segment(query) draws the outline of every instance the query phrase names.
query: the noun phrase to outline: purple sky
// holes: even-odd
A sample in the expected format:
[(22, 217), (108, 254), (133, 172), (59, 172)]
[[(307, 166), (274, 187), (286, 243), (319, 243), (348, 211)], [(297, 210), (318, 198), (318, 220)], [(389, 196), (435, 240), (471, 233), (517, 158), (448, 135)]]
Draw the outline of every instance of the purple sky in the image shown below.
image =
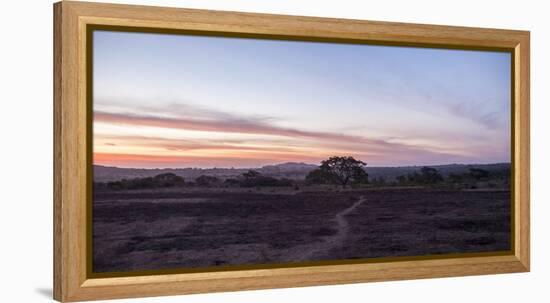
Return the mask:
[(122, 167), (253, 167), (289, 161), (314, 163), (333, 155), (351, 155), (373, 166), (426, 165), (453, 163), (481, 163), (510, 162), (510, 53), (304, 42), (95, 31), (94, 39), (94, 163)]

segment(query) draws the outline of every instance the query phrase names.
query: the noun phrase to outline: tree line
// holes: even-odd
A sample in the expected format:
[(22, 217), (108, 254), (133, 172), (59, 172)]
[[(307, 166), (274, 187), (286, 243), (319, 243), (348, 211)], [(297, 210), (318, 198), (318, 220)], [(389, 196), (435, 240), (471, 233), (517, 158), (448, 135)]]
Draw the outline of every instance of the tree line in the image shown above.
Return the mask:
[(469, 168), (468, 171), (461, 173), (451, 173), (444, 177), (437, 169), (430, 167), (423, 167), (419, 171), (397, 176), (394, 181), (387, 181), (382, 177), (375, 178), (370, 182), (374, 186), (435, 186), (457, 188), (468, 188), (470, 189), (481, 188), (509, 187), (510, 169), (505, 169), (494, 171), (490, 171), (478, 168)]
[(123, 179), (118, 181), (100, 182), (94, 182), (94, 188), (97, 189), (123, 190), (140, 189), (167, 188), (181, 186), (185, 186), (185, 179), (172, 173), (163, 173), (165, 174), (160, 174), (153, 177), (136, 178), (128, 179)]
[(222, 179), (216, 176), (202, 175), (192, 181), (187, 181), (183, 178), (172, 173), (161, 174), (151, 177), (124, 179), (118, 181), (98, 182), (94, 182), (94, 189), (121, 190), (147, 189), (182, 187), (273, 187), (293, 186), (296, 181), (286, 178), (277, 178), (265, 176), (258, 172), (250, 169), (249, 171), (236, 178), (232, 178)]
[(242, 187), (246, 188), (261, 187), (293, 187), (298, 188), (303, 185), (333, 185), (342, 187), (355, 186), (383, 187), (388, 186), (441, 186), (459, 188), (474, 188), (484, 183), (483, 187), (507, 186), (509, 181), (509, 170), (493, 172), (478, 168), (471, 168), (466, 172), (458, 174), (452, 173), (445, 177), (436, 169), (432, 167), (423, 167), (414, 172), (398, 176), (394, 179), (388, 180), (381, 176), (370, 179), (365, 169), (366, 163), (348, 156), (340, 157), (335, 156), (322, 161), (318, 168), (309, 172), (303, 181), (266, 176), (255, 170), (250, 170), (236, 177), (223, 179), (215, 176), (203, 175), (191, 181), (187, 181), (182, 177), (172, 173), (165, 173), (151, 177), (124, 179), (119, 181), (101, 182), (94, 182), (95, 189), (121, 190), (165, 188), (176, 187)]

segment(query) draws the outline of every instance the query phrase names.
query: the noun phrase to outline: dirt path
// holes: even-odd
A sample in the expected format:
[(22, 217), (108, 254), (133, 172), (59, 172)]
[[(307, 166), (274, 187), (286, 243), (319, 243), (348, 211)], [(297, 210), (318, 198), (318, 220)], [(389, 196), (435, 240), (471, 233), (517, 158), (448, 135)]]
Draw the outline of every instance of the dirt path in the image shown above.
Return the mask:
[(333, 220), (335, 221), (337, 231), (334, 235), (323, 238), (322, 241), (316, 243), (305, 245), (301, 245), (291, 248), (284, 254), (286, 260), (291, 260), (292, 262), (301, 261), (308, 261), (324, 255), (330, 251), (331, 249), (343, 246), (345, 240), (349, 231), (349, 224), (345, 216), (352, 212), (360, 205), (366, 201), (365, 197), (361, 196), (358, 201), (349, 207), (344, 209), (336, 214)]
[(340, 245), (342, 245), (349, 230), (349, 224), (345, 216), (354, 211), (353, 210), (366, 201), (365, 196), (361, 196), (358, 201), (351, 206), (345, 209), (340, 212), (335, 216), (335, 220), (338, 225), (338, 229), (337, 227), (338, 233), (334, 237), (338, 240), (334, 243), (333, 247)]

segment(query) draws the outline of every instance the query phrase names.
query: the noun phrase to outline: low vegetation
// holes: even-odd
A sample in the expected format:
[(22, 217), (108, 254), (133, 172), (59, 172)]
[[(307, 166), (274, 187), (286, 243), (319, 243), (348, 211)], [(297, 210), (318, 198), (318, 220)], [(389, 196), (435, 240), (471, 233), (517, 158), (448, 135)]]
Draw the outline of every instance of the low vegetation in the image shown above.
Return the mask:
[(160, 174), (153, 177), (138, 178), (128, 179), (123, 179), (119, 181), (103, 182), (94, 182), (94, 188), (97, 189), (124, 190), (133, 189), (143, 189), (162, 188), (166, 188), (179, 186), (183, 186), (185, 182), (183, 178), (172, 173), (166, 173), (164, 174)]
[(426, 166), (405, 174), (399, 175), (393, 178), (388, 178), (381, 176), (370, 177), (366, 170), (366, 163), (348, 156), (349, 157), (331, 157), (321, 162), (320, 166), (312, 170), (302, 179), (295, 179), (272, 175), (267, 175), (257, 170), (249, 170), (239, 175), (223, 177), (208, 175), (201, 175), (193, 179), (187, 180), (173, 173), (165, 173), (156, 175), (152, 177), (140, 177), (104, 182), (95, 182), (93, 187), (97, 190), (123, 190), (169, 188), (177, 187), (200, 188), (254, 188), (287, 187), (297, 189), (315, 186), (328, 186), (333, 189), (341, 188), (345, 189), (349, 187), (356, 188), (414, 187), (423, 187), (453, 189), (509, 189), (510, 168), (504, 168), (492, 171), (474, 167), (469, 168), (466, 172), (442, 174), (438, 169)]

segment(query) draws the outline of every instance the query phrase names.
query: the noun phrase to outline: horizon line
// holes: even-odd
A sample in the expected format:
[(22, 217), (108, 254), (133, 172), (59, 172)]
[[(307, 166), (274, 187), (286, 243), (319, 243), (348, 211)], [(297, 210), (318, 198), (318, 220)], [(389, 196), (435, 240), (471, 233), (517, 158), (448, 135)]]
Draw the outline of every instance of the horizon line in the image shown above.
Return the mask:
[[(228, 169), (243, 170), (250, 169), (248, 170), (264, 168), (271, 166), (277, 166), (287, 164), (296, 164), (316, 166), (319, 168), (320, 164), (315, 164), (303, 162), (283, 162), (281, 163), (271, 164), (255, 167), (189, 167), (128, 167), (112, 166), (92, 163), (92, 166), (97, 166), (109, 168), (124, 169), (131, 169), (154, 170), (168, 170), (191, 169), (199, 169), (203, 170), (216, 169)], [(393, 166), (369, 166), (368, 164), (363, 167), (367, 168), (392, 168), (415, 167), (435, 167), (440, 166), (463, 165), (461, 166), (485, 165), (512, 164), (512, 162), (491, 162), (487, 163), (453, 163), (431, 164), (430, 165), (424, 164), (399, 165)]]

